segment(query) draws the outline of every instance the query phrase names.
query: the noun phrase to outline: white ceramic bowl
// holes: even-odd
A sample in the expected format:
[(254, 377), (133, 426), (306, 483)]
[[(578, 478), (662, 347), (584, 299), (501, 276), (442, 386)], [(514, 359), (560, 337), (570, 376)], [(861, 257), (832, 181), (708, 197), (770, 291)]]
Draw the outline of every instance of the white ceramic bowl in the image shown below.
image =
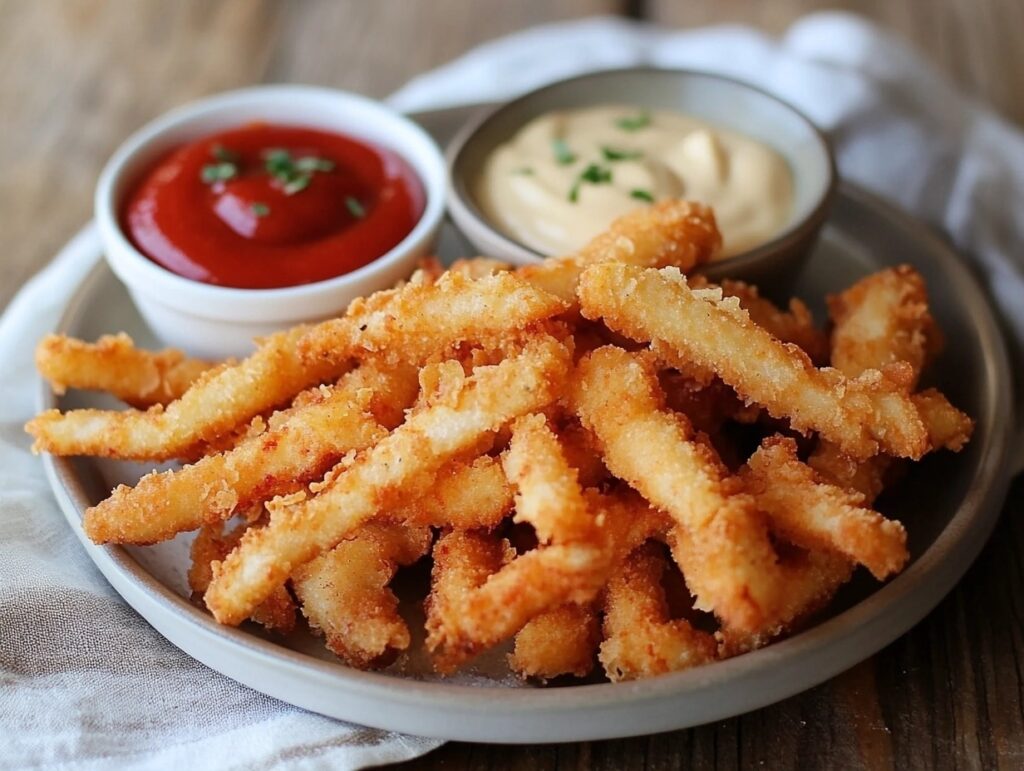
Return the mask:
[[(196, 355), (216, 358), (243, 355), (252, 350), (252, 338), (303, 322), (318, 320), (342, 313), (353, 299), (391, 285), (412, 272), (417, 259), (433, 249), (444, 214), (446, 179), (444, 160), (435, 142), (416, 124), (379, 103), (362, 96), (324, 88), (290, 85), (257, 87), (229, 92), (183, 106), (152, 122), (131, 136), (114, 154), (101, 173), (95, 195), (95, 216), (109, 265), (129, 291), (143, 318), (162, 341)], [(426, 204), (422, 216), (410, 233), (395, 247), (371, 263), (345, 275), (309, 284), (277, 289), (237, 289), (206, 284), (178, 276), (139, 253), (121, 229), (118, 216), (123, 197), (144, 172), (168, 150), (207, 135), (253, 121), (298, 125), (349, 135), (394, 150), (410, 164), (424, 187)]]

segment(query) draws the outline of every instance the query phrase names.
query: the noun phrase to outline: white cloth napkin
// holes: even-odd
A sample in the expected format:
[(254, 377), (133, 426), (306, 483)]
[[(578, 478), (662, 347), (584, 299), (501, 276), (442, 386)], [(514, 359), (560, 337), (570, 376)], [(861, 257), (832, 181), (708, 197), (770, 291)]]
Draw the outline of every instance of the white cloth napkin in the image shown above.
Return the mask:
[[(439, 743), (360, 728), (304, 712), (237, 685), (175, 650), (122, 602), (93, 567), (64, 522), (21, 426), (33, 414), (36, 381), (31, 359), (34, 342), (53, 326), (75, 285), (91, 265), (74, 247), (27, 284), (0, 320), (0, 542), (0, 767), (137, 768), (357, 768), (415, 757)], [(899, 42), (854, 16), (818, 13), (795, 24), (780, 42), (735, 26), (676, 33), (605, 17), (541, 27), (484, 46), (431, 73), (416, 78), (391, 98), (395, 106), (406, 111), (505, 98), (538, 85), (587, 70), (643, 63), (708, 69), (750, 80), (798, 105), (834, 137), (842, 173), (945, 229), (973, 259), (1018, 341), (1024, 339), (1024, 224), (1014, 216), (1024, 209), (1024, 135), (993, 114), (963, 96)]]

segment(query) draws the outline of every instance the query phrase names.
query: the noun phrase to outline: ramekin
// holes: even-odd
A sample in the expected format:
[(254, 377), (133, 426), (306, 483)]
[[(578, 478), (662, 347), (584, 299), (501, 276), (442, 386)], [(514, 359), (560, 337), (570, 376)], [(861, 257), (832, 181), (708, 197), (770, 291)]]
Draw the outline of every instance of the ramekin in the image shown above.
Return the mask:
[[(380, 103), (353, 93), (307, 86), (281, 85), (248, 88), (217, 95), (177, 108), (143, 127), (120, 146), (101, 172), (94, 197), (95, 217), (110, 267), (127, 288), (140, 313), (159, 339), (194, 355), (215, 358), (244, 355), (253, 349), (253, 338), (300, 323), (316, 321), (342, 313), (353, 299), (389, 286), (412, 273), (417, 260), (434, 247), (445, 212), (446, 171), (441, 150), (420, 126)], [(425, 194), (425, 208), (417, 224), (399, 244), (367, 265), (349, 273), (323, 281), (278, 289), (241, 289), (211, 285), (177, 276), (140, 253), (122, 230), (119, 214), (123, 198), (144, 172), (170, 149), (216, 132), (255, 121), (304, 126), (348, 135), (395, 151), (409, 163), (421, 181)]]
[(725, 277), (743, 278), (767, 288), (782, 287), (795, 276), (814, 243), (831, 207), (839, 179), (829, 141), (822, 132), (796, 108), (757, 87), (725, 76), (696, 71), (641, 67), (589, 73), (551, 84), (489, 109), (464, 127), (448, 146), (449, 210), (454, 223), (479, 251), (521, 265), (539, 262), (548, 256), (527, 247), (489, 220), (475, 200), (474, 189), (489, 155), (532, 119), (549, 112), (605, 104), (631, 104), (641, 108), (674, 110), (747, 135), (775, 149), (786, 161), (794, 175), (795, 199), (790, 219), (780, 232), (753, 249), (703, 265), (700, 272), (715, 280)]

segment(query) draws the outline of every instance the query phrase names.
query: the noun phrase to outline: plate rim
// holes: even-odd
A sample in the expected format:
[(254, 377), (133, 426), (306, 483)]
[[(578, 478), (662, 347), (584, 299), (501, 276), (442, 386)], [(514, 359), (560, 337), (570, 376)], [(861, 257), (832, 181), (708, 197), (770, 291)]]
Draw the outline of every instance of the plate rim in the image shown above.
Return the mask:
[[(979, 463), (979, 472), (950, 522), (907, 570), (850, 608), (802, 632), (757, 651), (702, 667), (629, 683), (601, 683), (549, 688), (516, 688), (439, 683), (351, 669), (339, 663), (320, 660), (234, 628), (220, 627), (211, 617), (151, 577), (123, 547), (92, 545), (80, 528), (81, 512), (88, 503), (70, 459), (43, 455), (45, 470), (63, 513), (93, 561), (122, 597), (176, 647), (238, 682), (296, 706), (370, 726), (447, 739), (509, 743), (589, 740), (647, 734), (709, 722), (774, 703), (832, 678), (902, 636), (941, 601), (972, 564), (996, 524), (1008, 484), (1013, 421), (996, 421)], [(942, 268), (963, 288), (957, 291), (979, 325), (984, 357), (986, 397), (1012, 413), (1014, 407), (1006, 345), (983, 291), (966, 265), (945, 240), (926, 225), (870, 193), (844, 182), (838, 194), (907, 229), (946, 264)], [(113, 277), (102, 258), (81, 282), (65, 307), (55, 331), (66, 331), (79, 317), (96, 284)], [(718, 687), (747, 682), (750, 693), (740, 710), (733, 699), (708, 698)], [(797, 659), (807, 662), (803, 677), (770, 677), (777, 664)], [(322, 694), (298, 694), (296, 683), (335, 690), (335, 703), (325, 703)], [(56, 406), (56, 398), (40, 378), (38, 402), (43, 409)], [(101, 251), (97, 241), (87, 239), (77, 248)], [(848, 652), (836, 656), (832, 648), (843, 644)], [(633, 712), (638, 719), (621, 720), (622, 712)], [(242, 656), (235, 662), (223, 660), (225, 653)], [(270, 678), (256, 667), (276, 669)], [(547, 720), (555, 712), (564, 722)], [(367, 698), (377, 705), (367, 711)]]

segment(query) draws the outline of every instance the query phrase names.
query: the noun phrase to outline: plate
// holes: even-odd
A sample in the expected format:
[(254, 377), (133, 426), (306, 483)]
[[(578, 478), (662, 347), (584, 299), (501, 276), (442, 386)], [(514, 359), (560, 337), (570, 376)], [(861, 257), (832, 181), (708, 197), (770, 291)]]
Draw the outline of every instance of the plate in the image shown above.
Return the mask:
[[(948, 593), (970, 565), (994, 527), (1008, 484), (1014, 408), (1007, 355), (988, 301), (959, 257), (929, 229), (853, 186), (843, 185), (820, 242), (792, 287), (822, 318), (824, 293), (842, 288), (868, 272), (907, 261), (927, 278), (935, 314), (947, 336), (947, 347), (924, 384), (938, 386), (978, 421), (974, 439), (963, 453), (930, 455), (878, 501), (879, 509), (907, 524), (912, 562), (903, 573), (882, 586), (861, 574), (842, 591), (826, 617), (808, 630), (758, 651), (691, 670), (630, 683), (599, 683), (544, 688), (525, 686), (494, 672), (495, 657), (453, 681), (439, 681), (413, 656), (402, 671), (362, 672), (343, 666), (306, 632), (282, 639), (262, 636), (256, 628), (224, 628), (187, 600), (188, 534), (154, 547), (95, 546), (80, 531), (81, 513), (104, 497), (115, 482), (136, 480), (148, 467), (84, 458), (43, 458), (50, 481), (65, 514), (93, 561), (123, 598), (174, 645), (219, 672), (258, 691), (318, 713), (366, 725), (419, 735), (477, 742), (528, 743), (592, 740), (653, 733), (714, 721), (773, 703), (824, 681), (873, 654), (912, 627)], [(101, 260), (82, 283), (65, 312), (57, 331), (89, 339), (123, 329), (143, 345), (155, 344), (122, 287)], [(443, 143), (470, 114), (464, 109), (419, 115), (418, 119)], [(39, 407), (114, 406), (104, 396), (77, 394), (57, 398), (42, 386)], [(472, 252), (450, 226), (445, 232), (440, 251), (449, 258)], [(85, 234), (67, 247), (100, 255), (99, 239)]]

